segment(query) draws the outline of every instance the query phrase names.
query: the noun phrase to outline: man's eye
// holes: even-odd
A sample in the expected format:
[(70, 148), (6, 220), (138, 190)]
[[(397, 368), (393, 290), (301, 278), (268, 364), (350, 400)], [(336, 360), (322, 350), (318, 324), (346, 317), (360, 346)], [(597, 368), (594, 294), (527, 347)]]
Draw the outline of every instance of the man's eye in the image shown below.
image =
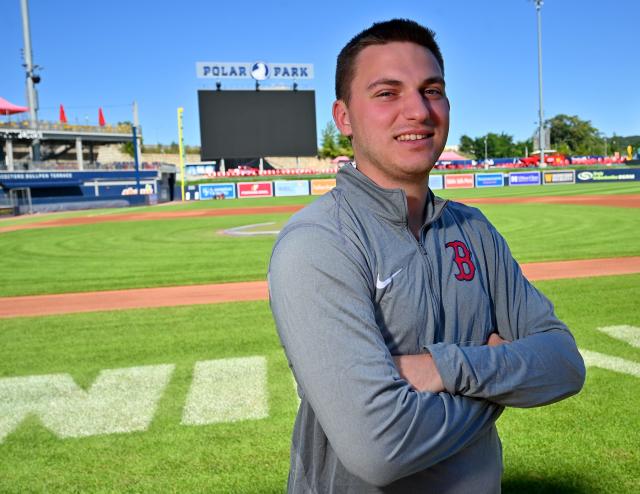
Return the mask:
[(425, 90), (425, 94), (430, 97), (438, 97), (443, 96), (444, 91), (438, 88), (429, 88)]
[(394, 93), (391, 91), (382, 91), (378, 93), (377, 92), (376, 97), (388, 97), (393, 96)]

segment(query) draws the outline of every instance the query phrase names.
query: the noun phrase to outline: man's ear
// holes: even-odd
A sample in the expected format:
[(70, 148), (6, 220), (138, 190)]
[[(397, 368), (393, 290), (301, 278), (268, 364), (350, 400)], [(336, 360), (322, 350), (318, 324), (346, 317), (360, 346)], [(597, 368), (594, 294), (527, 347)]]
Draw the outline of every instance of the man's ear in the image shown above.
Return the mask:
[(332, 112), (334, 121), (339, 131), (344, 135), (349, 137), (353, 134), (350, 121), (349, 115), (349, 111), (346, 104), (343, 100), (337, 100), (333, 103)]

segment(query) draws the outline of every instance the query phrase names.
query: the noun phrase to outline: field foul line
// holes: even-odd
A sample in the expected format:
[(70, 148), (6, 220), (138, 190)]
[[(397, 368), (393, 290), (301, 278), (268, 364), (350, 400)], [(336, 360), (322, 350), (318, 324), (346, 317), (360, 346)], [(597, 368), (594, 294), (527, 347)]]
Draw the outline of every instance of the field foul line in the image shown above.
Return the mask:
[[(246, 282), (150, 288), (32, 296), (0, 297), (0, 318), (24, 317), (102, 311), (224, 303), (230, 302), (268, 300), (268, 289), (266, 281)], [(635, 257), (596, 259), (521, 264), (523, 271), (530, 281), (630, 274), (640, 273), (640, 256)]]

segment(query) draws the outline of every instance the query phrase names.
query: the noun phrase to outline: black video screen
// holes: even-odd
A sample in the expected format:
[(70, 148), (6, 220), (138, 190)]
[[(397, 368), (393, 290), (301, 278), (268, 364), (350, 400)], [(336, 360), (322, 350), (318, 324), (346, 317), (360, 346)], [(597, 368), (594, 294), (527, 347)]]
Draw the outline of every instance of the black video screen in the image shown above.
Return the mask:
[(315, 156), (317, 152), (316, 117), (315, 112), (315, 90), (265, 90), (259, 91), (243, 90), (222, 91), (212, 90), (198, 90), (201, 143), (201, 157), (204, 162), (224, 158), (236, 158), (278, 156)]

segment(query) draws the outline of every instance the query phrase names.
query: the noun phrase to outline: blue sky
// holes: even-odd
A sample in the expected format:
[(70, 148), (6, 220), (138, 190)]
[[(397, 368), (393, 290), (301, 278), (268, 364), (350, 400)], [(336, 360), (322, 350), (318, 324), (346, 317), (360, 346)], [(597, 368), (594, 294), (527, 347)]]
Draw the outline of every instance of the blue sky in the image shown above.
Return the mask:
[[(99, 105), (109, 123), (131, 119), (131, 101), (138, 101), (145, 143), (177, 141), (176, 108), (184, 107), (185, 142), (192, 145), (200, 143), (197, 98), (197, 89), (213, 88), (215, 82), (196, 78), (196, 61), (297, 62), (314, 64), (315, 79), (300, 84), (301, 89), (315, 89), (318, 133), (330, 119), (336, 54), (354, 34), (376, 21), (397, 17), (408, 17), (435, 29), (444, 55), (448, 92), (452, 105), (450, 145), (457, 144), (461, 135), (479, 136), (489, 132), (507, 132), (518, 140), (530, 137), (536, 126), (538, 106), (536, 15), (531, 0), (370, 1), (242, 1), (229, 2), (186, 0), (179, 2), (140, 0), (136, 1), (112, 0), (106, 2), (29, 0), (34, 62), (43, 67), (39, 88), (40, 118), (57, 121), (59, 104), (64, 104), (69, 122), (96, 123)], [(640, 135), (639, 54), (640, 1), (546, 0), (542, 9), (545, 117), (572, 113), (590, 121), (606, 135)], [(23, 43), (19, 0), (2, 1), (3, 30), (0, 63), (0, 96), (18, 104), (27, 105), (21, 54)], [(251, 88), (250, 81), (224, 83), (228, 88)]]

